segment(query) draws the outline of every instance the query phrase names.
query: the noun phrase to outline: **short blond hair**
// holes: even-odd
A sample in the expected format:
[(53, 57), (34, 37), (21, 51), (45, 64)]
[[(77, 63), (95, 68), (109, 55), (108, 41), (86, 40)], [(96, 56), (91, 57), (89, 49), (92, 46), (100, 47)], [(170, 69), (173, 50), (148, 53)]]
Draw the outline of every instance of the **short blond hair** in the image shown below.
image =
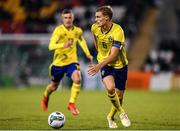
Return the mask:
[(97, 9), (96, 12), (103, 12), (101, 13), (105, 16), (108, 16), (110, 20), (112, 19), (113, 15), (113, 11), (111, 7), (112, 6), (106, 5), (108, 6), (102, 6)]
[(69, 13), (73, 14), (72, 10), (70, 9), (65, 9), (62, 11), (62, 15), (65, 14), (69, 14)]

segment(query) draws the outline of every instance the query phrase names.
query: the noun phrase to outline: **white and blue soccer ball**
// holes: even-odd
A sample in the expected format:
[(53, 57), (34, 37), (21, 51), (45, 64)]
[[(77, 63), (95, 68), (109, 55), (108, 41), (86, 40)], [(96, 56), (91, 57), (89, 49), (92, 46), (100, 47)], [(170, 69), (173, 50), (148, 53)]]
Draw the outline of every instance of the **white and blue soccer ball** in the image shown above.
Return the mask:
[(49, 115), (48, 120), (48, 124), (53, 128), (58, 129), (63, 127), (65, 123), (65, 115), (63, 113), (56, 111), (57, 112), (53, 112)]

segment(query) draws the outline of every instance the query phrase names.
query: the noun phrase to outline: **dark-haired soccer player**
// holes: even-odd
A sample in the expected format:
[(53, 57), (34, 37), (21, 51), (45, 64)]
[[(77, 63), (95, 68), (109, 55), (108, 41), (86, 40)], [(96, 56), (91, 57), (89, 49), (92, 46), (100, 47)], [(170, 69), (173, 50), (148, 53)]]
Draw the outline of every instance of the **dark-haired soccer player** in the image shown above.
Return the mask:
[(97, 48), (98, 54), (97, 56), (98, 64), (90, 65), (89, 69), (88, 70), (88, 74), (92, 75), (92, 76), (96, 74), (100, 69), (103, 82), (107, 90), (107, 93), (110, 100), (112, 104), (111, 110), (107, 116), (108, 124), (109, 124), (109, 128), (117, 128), (117, 125), (114, 120), (114, 117), (117, 111), (122, 124), (124, 127), (128, 127), (132, 124), (131, 123), (128, 117), (122, 107), (123, 95), (124, 94), (127, 77), (128, 67), (128, 61), (126, 56), (125, 47), (124, 40), (125, 42), (124, 34), (123, 30), (120, 25), (116, 24), (111, 21), (113, 15), (112, 8), (109, 6), (102, 6), (97, 9), (95, 15), (95, 23), (92, 25), (91, 30), (93, 34), (95, 41), (95, 47)]
[(87, 46), (85, 39), (83, 37), (83, 33), (82, 29), (73, 25), (74, 16), (71, 10), (67, 9), (64, 9), (62, 13), (62, 18), (63, 24), (60, 25), (56, 27), (51, 37), (49, 45), (49, 49), (50, 51), (54, 50), (54, 56), (53, 61), (49, 68), (50, 77), (52, 81), (51, 82), (47, 87), (44, 92), (42, 101), (41, 102), (41, 106), (43, 111), (46, 111), (48, 107), (48, 103), (50, 94), (57, 89), (60, 82), (64, 75), (65, 74), (72, 79), (73, 83), (72, 85), (70, 99), (68, 104), (67, 107), (71, 112), (74, 116), (79, 114), (79, 110), (75, 107), (75, 102), (80, 90), (81, 77), (80, 72), (80, 67), (78, 62), (77, 53), (77, 44), (78, 42), (85, 53), (88, 59), (92, 62), (93, 58), (90, 53)]

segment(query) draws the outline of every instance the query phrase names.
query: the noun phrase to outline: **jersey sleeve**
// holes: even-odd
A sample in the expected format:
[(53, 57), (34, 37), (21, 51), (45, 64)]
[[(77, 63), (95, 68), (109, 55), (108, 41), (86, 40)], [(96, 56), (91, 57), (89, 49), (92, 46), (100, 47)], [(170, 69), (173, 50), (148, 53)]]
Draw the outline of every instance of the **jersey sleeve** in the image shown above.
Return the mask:
[(82, 29), (79, 29), (79, 37), (78, 42), (81, 47), (86, 55), (87, 56), (91, 55), (90, 54), (87, 44), (83, 36), (83, 32)]
[(64, 43), (59, 42), (60, 38), (59, 28), (56, 28), (53, 32), (51, 37), (50, 40), (49, 46), (49, 50), (53, 50), (58, 49), (64, 47)]
[(117, 29), (114, 33), (114, 41), (117, 41), (123, 44), (125, 40), (124, 33), (123, 29), (121, 28)]
[(113, 46), (119, 48), (121, 50), (125, 40), (124, 33), (124, 32), (121, 27), (117, 29), (116, 30), (114, 33), (114, 37)]

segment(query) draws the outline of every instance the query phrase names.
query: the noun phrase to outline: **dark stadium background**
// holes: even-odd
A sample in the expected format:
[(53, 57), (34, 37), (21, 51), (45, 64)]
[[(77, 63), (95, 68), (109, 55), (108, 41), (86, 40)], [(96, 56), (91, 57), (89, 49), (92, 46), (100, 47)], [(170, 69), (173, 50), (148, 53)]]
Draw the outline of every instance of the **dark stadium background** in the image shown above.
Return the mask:
[[(179, 56), (180, 52), (179, 40), (180, 26), (179, 27), (180, 19), (180, 2), (177, 0), (127, 0), (114, 1), (104, 0), (14, 0), (1, 0), (0, 3), (0, 86), (14, 86), (19, 87), (26, 86), (47, 84), (48, 80), (48, 67), (52, 60), (53, 53), (48, 51), (47, 45), (48, 46), (50, 35), (57, 24), (61, 24), (61, 18), (60, 20), (61, 11), (65, 8), (71, 8), (75, 14), (74, 24), (83, 28), (85, 37), (91, 52), (95, 58), (97, 52), (94, 50), (92, 36), (90, 32), (91, 25), (94, 21), (94, 14), (96, 7), (104, 5), (112, 5), (114, 13), (113, 21), (121, 25), (125, 32), (126, 42), (126, 46), (129, 62), (129, 70), (130, 68), (128, 83), (128, 88), (135, 87), (144, 89), (161, 90), (170, 90), (171, 88), (179, 90), (180, 86), (179, 80), (180, 66)], [(86, 88), (102, 88), (102, 83), (94, 80), (100, 79), (98, 75), (94, 78), (90, 78), (87, 74), (87, 61), (81, 49), (78, 52), (80, 59), (82, 74), (84, 80), (83, 87)], [(69, 86), (66, 78), (61, 85)], [(87, 79), (91, 79), (93, 82), (89, 83)]]
[[(147, 130), (151, 129), (160, 130), (169, 130), (180, 129), (180, 55), (180, 0), (0, 0), (0, 130), (10, 130), (14, 129), (23, 130), (29, 129), (33, 130), (42, 129), (51, 130), (47, 123), (47, 119), (49, 114), (54, 111), (60, 111), (64, 113), (67, 119), (66, 123), (63, 129), (74, 130), (72, 129), (93, 130), (108, 130), (106, 116), (110, 106), (99, 75), (91, 77), (87, 74), (88, 62), (82, 50), (78, 47), (78, 54), (81, 67), (82, 77), (82, 90), (79, 96), (77, 105), (81, 112), (80, 117), (73, 117), (66, 108), (66, 106), (69, 96), (69, 88), (65, 88), (71, 86), (71, 82), (66, 76), (63, 80), (58, 91), (54, 93), (47, 112), (42, 112), (40, 106), (40, 102), (44, 90), (46, 86), (50, 81), (48, 75), (48, 66), (51, 65), (53, 53), (48, 50), (49, 39), (54, 28), (61, 23), (61, 12), (64, 8), (68, 8), (72, 9), (75, 15), (75, 19), (74, 24), (81, 27), (84, 31), (84, 35), (91, 53), (95, 58), (97, 54), (94, 48), (92, 36), (90, 29), (94, 21), (94, 16), (96, 8), (103, 5), (111, 5), (114, 13), (113, 21), (121, 25), (124, 30), (126, 39), (125, 43), (129, 62), (129, 69), (127, 85), (127, 90), (124, 97), (124, 103), (123, 107), (126, 111), (131, 120), (132, 124), (129, 130)], [(118, 122), (118, 129), (124, 130), (120, 122)], [(94, 58), (94, 63), (98, 62)]]

